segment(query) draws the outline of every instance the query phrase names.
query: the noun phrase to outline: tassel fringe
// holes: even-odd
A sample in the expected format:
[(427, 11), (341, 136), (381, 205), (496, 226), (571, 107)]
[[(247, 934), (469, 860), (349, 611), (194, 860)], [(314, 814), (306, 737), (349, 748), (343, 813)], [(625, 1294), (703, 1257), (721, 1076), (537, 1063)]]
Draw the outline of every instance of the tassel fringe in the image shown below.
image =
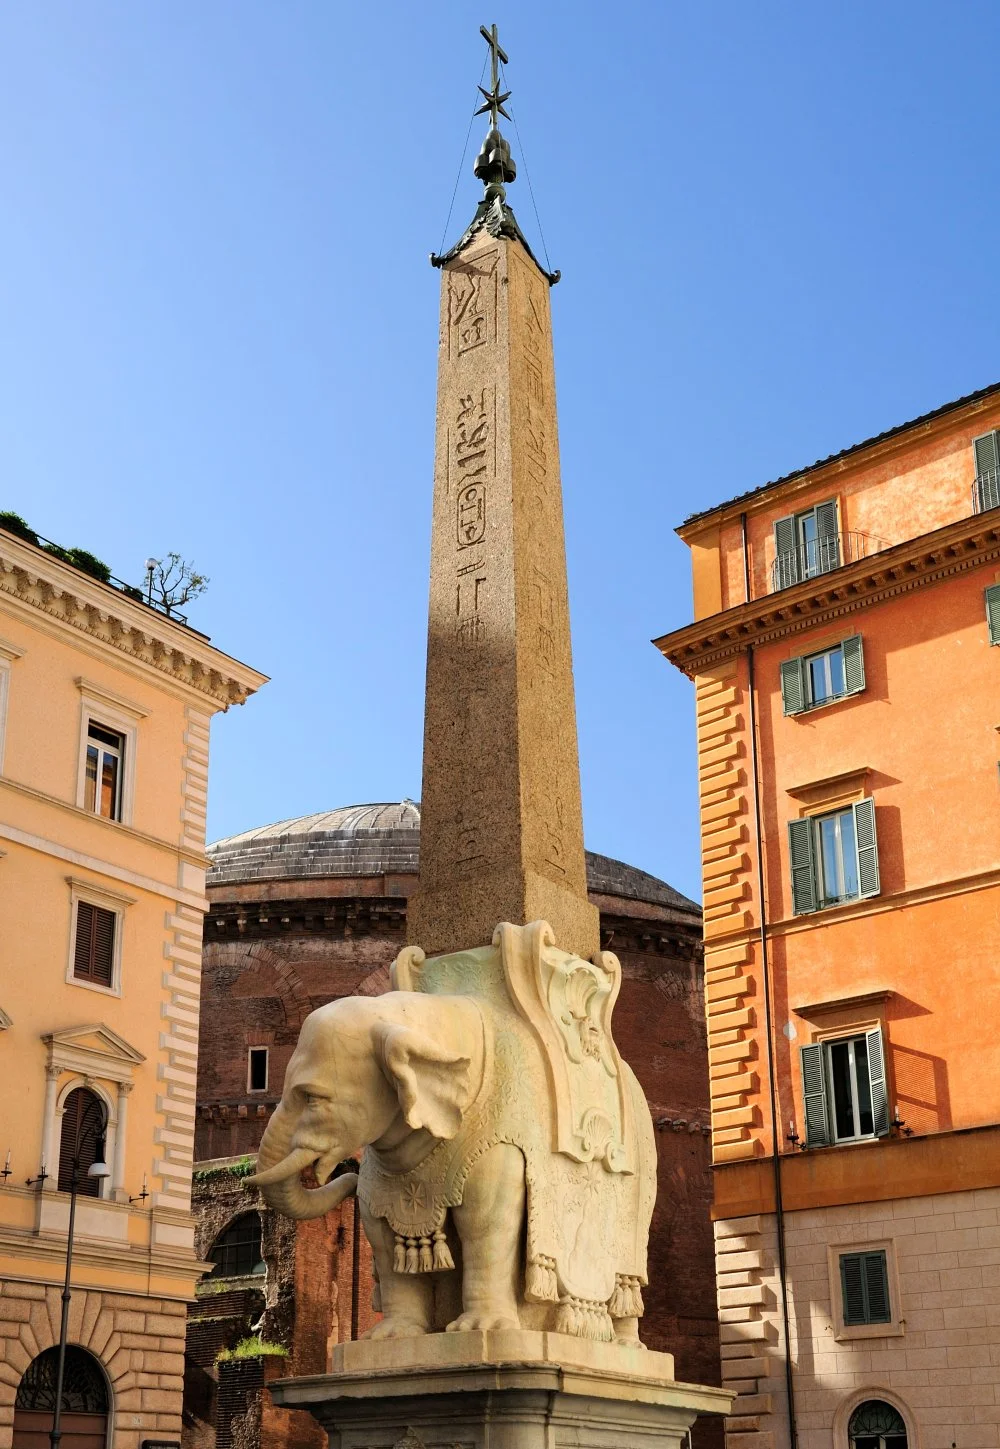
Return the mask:
[(417, 1236), (405, 1236), (398, 1234), (394, 1235), (393, 1272), (411, 1274), (452, 1270), (455, 1266), (443, 1228), (439, 1228), (431, 1235)]
[(528, 1262), (526, 1276), (526, 1286), (525, 1295), (528, 1300), (542, 1302), (549, 1301), (554, 1302), (558, 1300), (558, 1287), (554, 1259), (546, 1255), (539, 1254)]
[(613, 1324), (606, 1305), (599, 1301), (567, 1297), (560, 1302), (556, 1317), (555, 1331), (599, 1342), (612, 1342), (614, 1337)]
[(455, 1263), (448, 1247), (444, 1231), (438, 1228), (433, 1235), (432, 1271), (446, 1271), (454, 1269)]
[(615, 1289), (608, 1304), (608, 1311), (611, 1319), (632, 1318), (642, 1317), (644, 1310), (640, 1280), (636, 1277), (617, 1275)]

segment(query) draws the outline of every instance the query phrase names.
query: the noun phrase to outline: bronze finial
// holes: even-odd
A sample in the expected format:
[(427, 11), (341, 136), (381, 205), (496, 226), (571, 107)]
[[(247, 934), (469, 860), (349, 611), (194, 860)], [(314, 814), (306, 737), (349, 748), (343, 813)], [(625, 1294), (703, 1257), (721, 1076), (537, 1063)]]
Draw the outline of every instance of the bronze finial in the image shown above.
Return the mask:
[(497, 25), (493, 24), (489, 29), (481, 25), (480, 32), (490, 48), (491, 84), (489, 90), (478, 86), (485, 102), (474, 114), (490, 114), (490, 127), (474, 163), (474, 175), (483, 182), (485, 191), (472, 222), (456, 245), (442, 254), (431, 254), (431, 265), (443, 266), (454, 258), (483, 230), (496, 237), (504, 236), (518, 240), (549, 282), (553, 285), (559, 278), (560, 273), (546, 271), (535, 257), (506, 201), (505, 185), (515, 181), (517, 172), (508, 141), (499, 131), (499, 116), (514, 121), (504, 105), (512, 92), (500, 90), (500, 66), (509, 64), (508, 56), (499, 43)]
[(489, 32), (484, 26), (480, 26), (480, 32), (490, 48), (491, 70), (491, 88), (488, 93), (482, 86), (478, 87), (486, 102), (475, 114), (490, 112), (492, 126), (496, 128), (498, 114), (511, 119), (503, 104), (510, 97), (511, 91), (500, 93), (499, 88), (498, 62), (509, 64), (507, 53), (499, 46), (497, 25), (493, 24)]

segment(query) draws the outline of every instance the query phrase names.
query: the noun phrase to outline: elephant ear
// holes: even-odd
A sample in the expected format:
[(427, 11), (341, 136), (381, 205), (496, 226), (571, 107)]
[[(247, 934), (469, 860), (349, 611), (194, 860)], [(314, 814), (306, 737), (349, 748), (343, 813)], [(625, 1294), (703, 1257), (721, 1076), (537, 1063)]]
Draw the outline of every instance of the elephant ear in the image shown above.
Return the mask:
[(470, 1058), (443, 1049), (426, 1036), (406, 1026), (385, 1024), (378, 1029), (378, 1042), (384, 1071), (394, 1086), (407, 1124), (414, 1129), (424, 1128), (437, 1138), (448, 1140), (455, 1137), (461, 1125), (463, 1110), (470, 1100)]

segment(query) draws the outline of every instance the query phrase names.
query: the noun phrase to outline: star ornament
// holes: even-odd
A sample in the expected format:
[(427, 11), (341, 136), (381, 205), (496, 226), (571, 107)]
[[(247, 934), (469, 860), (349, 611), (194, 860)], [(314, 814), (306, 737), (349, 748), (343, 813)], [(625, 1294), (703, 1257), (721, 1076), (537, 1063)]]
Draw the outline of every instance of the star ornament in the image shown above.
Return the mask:
[(500, 93), (498, 85), (494, 87), (489, 91), (479, 85), (478, 89), (485, 99), (485, 103), (476, 111), (476, 115), (482, 114), (488, 111), (492, 114), (495, 123), (497, 112), (508, 120), (512, 119), (504, 107), (504, 103), (511, 95), (510, 91)]

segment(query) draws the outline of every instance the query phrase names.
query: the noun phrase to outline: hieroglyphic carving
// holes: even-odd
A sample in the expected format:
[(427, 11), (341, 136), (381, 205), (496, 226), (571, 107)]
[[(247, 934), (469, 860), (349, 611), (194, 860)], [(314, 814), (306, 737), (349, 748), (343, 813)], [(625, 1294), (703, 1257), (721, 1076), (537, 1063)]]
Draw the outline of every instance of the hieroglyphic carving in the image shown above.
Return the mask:
[(449, 328), (449, 351), (452, 357), (459, 357), (487, 344), (496, 338), (496, 272), (499, 255), (494, 251), (449, 272), (448, 316)]
[(481, 613), (488, 578), (485, 555), (470, 557), (466, 552), (484, 541), (487, 528), (488, 489), (495, 475), (495, 394), (492, 388), (479, 388), (474, 392), (460, 394), (449, 435), (449, 481), (454, 480), (457, 560), (455, 581), (456, 615), (456, 639), (462, 647), (476, 647), (486, 640), (486, 625)]

